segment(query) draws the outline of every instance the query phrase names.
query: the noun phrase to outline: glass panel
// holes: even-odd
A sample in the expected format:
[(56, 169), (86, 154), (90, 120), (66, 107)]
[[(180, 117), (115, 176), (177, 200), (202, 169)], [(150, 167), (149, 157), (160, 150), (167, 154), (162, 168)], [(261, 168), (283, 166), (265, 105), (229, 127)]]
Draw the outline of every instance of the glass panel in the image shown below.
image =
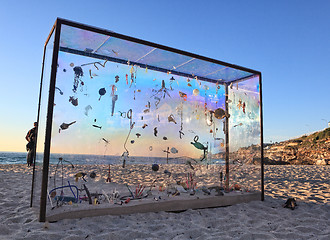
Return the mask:
[(255, 77), (232, 85), (229, 89), (229, 97), (230, 101), (229, 106), (230, 117), (229, 123), (230, 145), (230, 177), (231, 186), (237, 183), (240, 187), (249, 191), (261, 190), (260, 185), (261, 174), (260, 169), (260, 159), (261, 155), (260, 142), (260, 104), (259, 81), (259, 77)]

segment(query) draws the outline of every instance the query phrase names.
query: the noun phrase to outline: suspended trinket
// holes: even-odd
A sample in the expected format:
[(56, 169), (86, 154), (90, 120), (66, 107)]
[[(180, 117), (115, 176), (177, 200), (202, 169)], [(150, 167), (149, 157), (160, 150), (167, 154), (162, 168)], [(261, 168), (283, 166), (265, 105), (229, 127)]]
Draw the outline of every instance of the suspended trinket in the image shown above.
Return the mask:
[(192, 87), (192, 85), (190, 83), (186, 84), (190, 87)]
[(73, 103), (72, 104), (72, 105), (77, 106), (78, 106), (78, 98), (75, 98), (72, 96), (69, 97), (69, 102)]
[(137, 138), (138, 138), (142, 135), (140, 133), (136, 133)]
[(243, 106), (242, 101), (243, 100), (239, 99), (239, 104), (238, 102), (237, 106), (239, 109), (239, 111), (242, 106)]
[(106, 89), (105, 88), (101, 88), (100, 90), (99, 88), (99, 95), (100, 93), (99, 102), (101, 98), (101, 97), (106, 94)]
[(170, 152), (174, 154), (178, 153), (178, 150), (174, 147), (172, 147), (170, 151), (172, 151)]
[(168, 122), (174, 122), (176, 125), (177, 123), (174, 118), (173, 114), (172, 113), (169, 117), (168, 115)]
[(149, 146), (149, 151), (152, 151), (153, 149), (153, 147), (151, 146)]
[(225, 112), (226, 111), (221, 108), (219, 108), (215, 110), (214, 113), (214, 117), (218, 119), (223, 119), (225, 117), (229, 118), (230, 116), (230, 114)]
[(77, 122), (75, 121), (72, 122), (67, 124), (68, 123), (62, 123), (60, 126), (59, 133), (61, 130), (65, 130), (69, 128), (69, 126)]
[(199, 138), (197, 135), (194, 138), (194, 142), (191, 142), (192, 145), (194, 145), (194, 147), (200, 150), (203, 150), (204, 152), (203, 158), (200, 160), (202, 161), (206, 158), (206, 154), (207, 152), (208, 146), (204, 146), (202, 143), (198, 142)]
[(196, 96), (200, 95), (199, 94), (199, 90), (198, 89), (194, 89), (193, 91), (193, 95)]
[(89, 111), (93, 108), (89, 105), (85, 107), (85, 113), (84, 113), (87, 117), (89, 113)]
[(63, 91), (61, 91), (61, 89), (57, 87), (54, 88), (57, 89), (59, 91), (60, 95), (63, 95)]
[(158, 131), (156, 126), (154, 129), (154, 136), (156, 136), (157, 138)]
[(167, 140), (169, 139), (165, 136), (164, 135), (163, 140)]
[(242, 108), (244, 115), (246, 112), (245, 111), (246, 105), (244, 101), (242, 107)]
[(113, 116), (114, 115), (115, 103), (118, 99), (118, 95), (113, 95), (112, 98), (112, 105), (111, 116)]
[(145, 124), (142, 126), (143, 129), (149, 125)]
[(74, 67), (74, 63), (70, 63), (70, 67)]
[(187, 94), (180, 91), (179, 90), (179, 94), (181, 98), (183, 98), (184, 101), (187, 101)]
[(131, 140), (131, 144), (134, 144), (136, 142), (133, 140)]
[(119, 76), (117, 74), (115, 77), (115, 82), (116, 84), (119, 80)]

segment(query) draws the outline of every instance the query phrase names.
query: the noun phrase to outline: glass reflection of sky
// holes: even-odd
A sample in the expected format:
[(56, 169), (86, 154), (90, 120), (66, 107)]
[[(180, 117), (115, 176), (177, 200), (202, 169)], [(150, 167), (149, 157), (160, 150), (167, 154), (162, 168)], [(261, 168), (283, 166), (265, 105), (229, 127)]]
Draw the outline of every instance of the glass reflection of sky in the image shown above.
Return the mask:
[[(84, 75), (81, 79), (85, 85), (79, 85), (76, 93), (72, 92), (73, 87), (74, 73), (71, 63), (78, 66), (94, 62), (94, 59), (60, 52), (59, 57), (56, 85), (63, 93), (56, 89), (52, 139), (52, 152), (77, 153), (104, 154), (106, 142), (102, 139), (109, 141), (106, 154), (111, 155), (120, 155), (125, 151), (123, 146), (129, 130), (130, 120), (121, 116), (120, 112), (127, 112), (132, 108), (134, 126), (127, 143), (127, 148), (132, 156), (165, 156), (163, 149), (175, 147), (179, 152), (175, 157), (182, 156), (199, 157), (203, 152), (195, 148), (191, 143), (197, 134), (200, 142), (209, 145), (213, 154), (224, 150), (220, 145), (223, 141), (224, 136), (222, 128), (224, 122), (214, 118), (215, 127), (206, 125), (207, 117), (204, 112), (204, 104), (210, 110), (214, 110), (220, 107), (224, 108), (224, 101), (225, 95), (224, 86), (207, 83), (196, 80), (139, 68), (134, 68), (134, 82), (130, 88), (131, 66), (107, 62), (104, 67), (97, 65), (99, 71), (93, 64), (82, 66)], [(118, 99), (115, 103), (115, 114), (111, 117), (112, 98), (111, 94), (113, 84), (116, 90), (114, 94), (118, 95)], [(184, 134), (180, 140), (179, 134), (181, 123), (180, 106), (183, 105), (182, 124)], [(59, 131), (59, 127), (63, 122), (68, 123), (77, 121), (67, 129)], [(162, 80), (165, 80), (165, 86), (168, 90), (169, 96), (163, 92), (156, 93), (162, 86)], [(78, 98), (78, 107), (68, 101), (70, 97)], [(100, 98), (99, 91), (102, 87), (106, 89), (106, 94)], [(180, 97), (179, 91), (187, 94), (187, 102)], [(172, 114), (177, 124), (168, 121), (168, 117)], [(199, 93), (196, 97), (193, 93), (193, 89), (198, 89)], [(119, 75), (119, 82), (115, 83), (115, 75)], [(86, 116), (86, 106), (92, 106)], [(157, 127), (158, 135), (154, 136), (154, 127)], [(148, 111), (148, 102), (150, 102), (150, 110)], [(139, 138), (135, 134), (142, 134)], [(215, 141), (214, 138), (223, 138)], [(143, 129), (144, 124), (149, 125)], [(96, 125), (103, 128), (92, 127)], [(126, 79), (126, 73), (128, 80), (128, 85)], [(160, 98), (160, 103), (156, 106)], [(175, 80), (171, 81), (172, 76)]]
[[(232, 88), (229, 88), (229, 98), (231, 101), (229, 104), (229, 111), (231, 115), (229, 123), (230, 146), (230, 150), (234, 151), (241, 147), (249, 146), (252, 144), (260, 144), (260, 107), (259, 84), (259, 77), (255, 77), (248, 80), (233, 85)], [(245, 109), (243, 112), (243, 104), (245, 104)]]

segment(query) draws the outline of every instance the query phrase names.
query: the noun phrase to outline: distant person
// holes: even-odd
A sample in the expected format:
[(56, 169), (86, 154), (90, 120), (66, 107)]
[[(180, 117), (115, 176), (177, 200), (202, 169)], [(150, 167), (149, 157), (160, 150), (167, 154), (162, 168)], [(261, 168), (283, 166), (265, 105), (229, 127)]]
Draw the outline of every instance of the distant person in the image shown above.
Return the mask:
[(28, 142), (28, 143), (26, 146), (27, 152), (28, 150), (27, 159), (27, 163), (28, 167), (33, 165), (33, 161), (35, 154), (36, 141), (37, 129), (37, 122), (34, 122), (34, 128), (30, 129), (25, 137)]

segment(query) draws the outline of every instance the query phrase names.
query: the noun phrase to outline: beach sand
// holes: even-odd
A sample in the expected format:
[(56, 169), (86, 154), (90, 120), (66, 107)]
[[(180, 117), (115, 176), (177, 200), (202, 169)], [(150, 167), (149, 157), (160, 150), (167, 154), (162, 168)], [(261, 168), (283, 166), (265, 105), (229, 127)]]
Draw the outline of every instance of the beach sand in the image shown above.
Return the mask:
[[(0, 218), (0, 239), (122, 239), (269, 239), (330, 239), (330, 197), (329, 166), (265, 166), (265, 201), (256, 201), (225, 207), (193, 210), (189, 210), (179, 213), (160, 212), (156, 213), (142, 213), (118, 216), (105, 216), (77, 219), (66, 219), (53, 223), (38, 223), (38, 213), (34, 208), (30, 208), (31, 173), (32, 169), (20, 164), (12, 164), (10, 165), (0, 165), (0, 195), (1, 199), (0, 206), (1, 213)], [(289, 196), (296, 198), (298, 206), (295, 210), (281, 207)], [(92, 167), (80, 166), (82, 170)]]

